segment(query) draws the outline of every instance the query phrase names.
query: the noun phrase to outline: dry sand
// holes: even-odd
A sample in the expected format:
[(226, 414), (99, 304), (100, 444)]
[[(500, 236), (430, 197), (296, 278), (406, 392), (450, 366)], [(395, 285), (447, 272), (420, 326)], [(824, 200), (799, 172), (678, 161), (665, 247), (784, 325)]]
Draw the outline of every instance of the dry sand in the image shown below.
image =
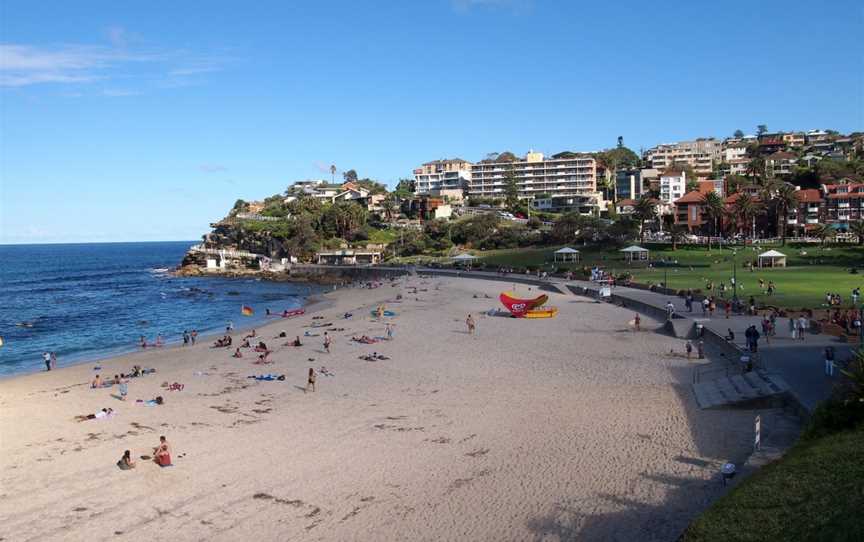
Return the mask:
[[(269, 366), (255, 365), (252, 351), (239, 360), (206, 344), (148, 351), (100, 362), (102, 376), (126, 371), (134, 364), (158, 368), (157, 374), (131, 380), (128, 403), (112, 398), (115, 389), (88, 390), (94, 363), (0, 381), (0, 540), (544, 540), (675, 540), (687, 523), (724, 491), (716, 476), (722, 462), (746, 458), (751, 438), (752, 411), (699, 411), (690, 393), (691, 362), (668, 353), (683, 343), (650, 331), (628, 332), (629, 311), (570, 295), (551, 294), (551, 303), (561, 308), (557, 319), (532, 321), (479, 315), (496, 305), (501, 283), (467, 279), (414, 279), (393, 287), (332, 293), (333, 304), (319, 313), (345, 331), (335, 333), (331, 355), (323, 352), (321, 337), (305, 338), (303, 348), (278, 347)], [(387, 306), (396, 312), (395, 340), (369, 346), (348, 341), (352, 334), (384, 335), (384, 326), (369, 316), (370, 309), (401, 292), (406, 299)], [(174, 466), (165, 469), (141, 460), (135, 470), (121, 471), (114, 465), (126, 448), (136, 457), (149, 453), (164, 434), (174, 450)], [(280, 320), (258, 331), (270, 346), (285, 342), (272, 339), (282, 328), (293, 338), (314, 321), (311, 314), (296, 319)], [(308, 368), (325, 365), (335, 376), (319, 375), (316, 393), (303, 393)], [(118, 414), (110, 419), (75, 423), (72, 416), (94, 412), (112, 406)], [(264, 372), (285, 373), (286, 382), (256, 382), (245, 377)], [(164, 395), (167, 404), (149, 409), (134, 401)], [(464, 322), (469, 311), (476, 315), (478, 335), (468, 336)], [(357, 357), (377, 350), (392, 359), (368, 363)], [(186, 385), (183, 391), (164, 391), (159, 384), (178, 381)], [(643, 327), (652, 330), (658, 326), (643, 316)], [(408, 294), (408, 284), (428, 291)], [(354, 311), (353, 319), (341, 320), (344, 311)]]

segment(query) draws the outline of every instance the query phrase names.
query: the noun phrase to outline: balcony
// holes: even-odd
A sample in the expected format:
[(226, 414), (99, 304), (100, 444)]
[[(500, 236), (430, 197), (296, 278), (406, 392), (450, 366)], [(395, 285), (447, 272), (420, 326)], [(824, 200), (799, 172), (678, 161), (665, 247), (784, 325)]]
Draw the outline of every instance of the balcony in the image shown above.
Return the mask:
[(806, 221), (807, 224), (819, 224), (819, 219), (817, 218), (807, 218)]
[(838, 203), (838, 208), (842, 209), (847, 208), (849, 208), (850, 205), (849, 202), (842, 202)]
[(819, 207), (817, 206), (811, 206), (807, 208), (807, 212), (810, 213), (818, 213), (819, 211)]
[(787, 224), (792, 225), (797, 225), (798, 223), (798, 222), (797, 218), (790, 218), (789, 220), (788, 218)]

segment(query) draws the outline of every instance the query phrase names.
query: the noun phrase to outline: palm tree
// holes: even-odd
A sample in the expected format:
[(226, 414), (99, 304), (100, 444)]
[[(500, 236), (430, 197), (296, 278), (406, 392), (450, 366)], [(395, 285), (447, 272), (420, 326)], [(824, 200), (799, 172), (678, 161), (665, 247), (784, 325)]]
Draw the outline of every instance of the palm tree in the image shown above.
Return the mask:
[[(725, 204), (722, 198), (717, 193), (712, 191), (703, 196), (703, 200), (704, 212), (711, 222), (711, 229), (712, 235), (717, 236), (719, 235), (720, 223), (725, 211)], [(709, 251), (710, 249), (710, 237), (709, 239)]]
[(634, 206), (633, 215), (639, 220), (640, 228), (640, 244), (644, 242), (644, 236), (645, 230), (644, 225), (646, 220), (652, 220), (656, 218), (656, 201), (646, 195), (642, 195)]
[(746, 176), (753, 178), (763, 178), (765, 175), (766, 167), (764, 158), (757, 156), (751, 159), (747, 165), (746, 172)]
[(747, 231), (747, 227), (754, 221), (756, 216), (759, 212), (759, 206), (751, 197), (746, 194), (741, 194), (735, 202), (733, 208), (734, 216), (739, 227), (739, 231), (743, 233), (745, 240), (748, 236)]
[(382, 208), (385, 214), (386, 220), (387, 222), (391, 222), (395, 213), (398, 209), (398, 204), (396, 200), (396, 196), (392, 193), (389, 193), (382, 202)]
[(335, 184), (335, 174), (337, 170), (336, 166), (335, 165), (331, 165), (329, 169), (331, 174), (331, 184)]
[(772, 201), (777, 215), (777, 232), (781, 239), (782, 245), (785, 245), (786, 237), (786, 226), (788, 222), (788, 217), (790, 209), (796, 209), (798, 205), (798, 193), (793, 185), (784, 182), (779, 188), (775, 194)]
[(669, 232), (672, 242), (672, 250), (676, 252), (678, 242), (681, 241), (688, 232), (689, 231), (685, 225), (681, 224), (674, 224), (669, 228)]
[(860, 220), (858, 221), (849, 223), (849, 231), (855, 234), (858, 238), (858, 246), (864, 244), (864, 220)]
[(823, 247), (828, 239), (833, 238), (836, 232), (830, 225), (824, 224), (819, 224), (811, 231), (815, 236), (820, 239)]

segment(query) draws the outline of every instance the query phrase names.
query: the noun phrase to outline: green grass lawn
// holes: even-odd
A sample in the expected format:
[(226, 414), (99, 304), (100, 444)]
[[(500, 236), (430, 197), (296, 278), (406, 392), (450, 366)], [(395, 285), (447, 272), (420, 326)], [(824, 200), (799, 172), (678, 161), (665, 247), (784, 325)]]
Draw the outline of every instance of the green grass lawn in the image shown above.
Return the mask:
[(864, 540), (864, 520), (860, 514), (864, 503), (864, 426), (810, 441), (801, 441), (791, 448), (781, 460), (764, 467), (720, 499), (689, 527), (682, 538), (684, 542), (790, 541), (800, 540), (851, 541)]
[[(845, 303), (849, 302), (851, 290), (856, 287), (864, 288), (864, 249), (852, 246), (836, 246), (823, 248), (813, 245), (789, 245), (785, 247), (736, 247), (734, 259), (737, 263), (738, 297), (746, 299), (752, 296), (770, 305), (793, 308), (820, 308), (826, 292), (839, 293), (843, 298)], [(704, 290), (707, 282), (713, 281), (716, 287), (723, 283), (730, 288), (733, 271), (733, 253), (728, 247), (721, 250), (685, 245), (673, 251), (671, 245), (646, 245), (651, 251), (651, 258), (655, 263), (665, 260), (671, 265), (649, 268), (642, 266), (628, 266), (617, 249), (598, 247), (574, 247), (581, 251), (582, 261), (578, 264), (553, 264), (553, 254), (560, 246), (489, 251), (470, 251), (484, 263), (493, 266), (563, 268), (599, 265), (616, 274), (627, 271), (631, 272), (637, 282), (659, 284), (667, 277), (669, 287), (676, 289), (697, 289)], [(746, 270), (744, 263), (769, 248), (777, 249), (788, 256), (787, 268)], [(774, 296), (761, 295), (758, 282), (760, 278), (766, 282), (773, 281), (777, 289)], [(861, 274), (850, 274), (851, 267), (861, 267)], [(732, 297), (731, 289), (727, 289), (726, 296)]]

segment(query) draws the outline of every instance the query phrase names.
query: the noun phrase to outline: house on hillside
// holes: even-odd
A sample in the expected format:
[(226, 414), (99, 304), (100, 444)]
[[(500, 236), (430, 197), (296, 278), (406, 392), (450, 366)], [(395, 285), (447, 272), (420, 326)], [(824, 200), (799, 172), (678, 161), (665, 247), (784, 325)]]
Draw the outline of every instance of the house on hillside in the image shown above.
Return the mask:
[(824, 200), (822, 193), (819, 189), (801, 189), (796, 192), (798, 201), (797, 207), (789, 209), (787, 220), (787, 233), (792, 236), (803, 235), (812, 230), (823, 221), (824, 205)]

